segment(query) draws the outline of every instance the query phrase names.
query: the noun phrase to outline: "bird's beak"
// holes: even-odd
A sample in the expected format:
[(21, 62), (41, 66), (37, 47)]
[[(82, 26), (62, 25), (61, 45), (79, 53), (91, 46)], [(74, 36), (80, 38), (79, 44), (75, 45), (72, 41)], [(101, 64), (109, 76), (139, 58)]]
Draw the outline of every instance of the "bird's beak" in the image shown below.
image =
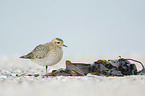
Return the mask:
[(69, 47), (67, 46), (63, 44), (63, 47)]

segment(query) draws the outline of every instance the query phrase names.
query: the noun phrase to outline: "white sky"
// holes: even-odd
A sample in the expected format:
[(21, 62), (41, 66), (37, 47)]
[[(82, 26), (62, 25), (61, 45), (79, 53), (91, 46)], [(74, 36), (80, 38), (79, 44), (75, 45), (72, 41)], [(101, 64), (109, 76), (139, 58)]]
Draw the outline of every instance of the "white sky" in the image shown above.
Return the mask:
[(139, 54), (137, 55), (145, 54), (145, 0), (0, 0), (0, 55), (10, 55), (19, 54), (23, 55), (28, 53), (33, 50), (34, 47), (40, 44), (46, 43), (50, 41), (54, 38), (58, 37), (63, 39), (66, 45), (70, 46), (64, 49), (65, 56), (80, 56), (113, 55), (117, 56), (127, 54)]

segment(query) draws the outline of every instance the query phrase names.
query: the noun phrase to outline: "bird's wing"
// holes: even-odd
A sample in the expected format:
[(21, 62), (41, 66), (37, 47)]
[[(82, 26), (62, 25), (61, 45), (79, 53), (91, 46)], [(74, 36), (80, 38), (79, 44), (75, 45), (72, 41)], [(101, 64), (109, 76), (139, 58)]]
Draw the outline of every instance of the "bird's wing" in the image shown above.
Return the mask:
[(25, 54), (25, 58), (31, 59), (35, 59), (35, 58), (39, 59), (43, 59), (47, 54), (50, 48), (49, 47), (49, 46), (44, 45), (46, 44), (42, 45), (41, 44), (36, 47), (35, 48), (33, 51), (26, 55)]

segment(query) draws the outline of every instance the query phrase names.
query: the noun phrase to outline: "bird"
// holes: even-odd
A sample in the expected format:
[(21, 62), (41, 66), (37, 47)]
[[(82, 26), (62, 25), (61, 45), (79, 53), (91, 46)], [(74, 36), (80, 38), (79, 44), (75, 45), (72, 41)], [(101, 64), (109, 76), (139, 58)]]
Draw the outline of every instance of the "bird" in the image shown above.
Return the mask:
[(63, 56), (63, 52), (62, 47), (69, 47), (65, 45), (64, 44), (64, 43), (62, 39), (58, 38), (54, 38), (52, 41), (44, 44), (41, 44), (35, 47), (31, 52), (26, 55), (19, 57), (25, 59), (29, 59), (33, 62), (46, 67), (46, 72), (47, 74), (47, 70), (48, 66), (52, 66), (56, 64), (61, 60)]

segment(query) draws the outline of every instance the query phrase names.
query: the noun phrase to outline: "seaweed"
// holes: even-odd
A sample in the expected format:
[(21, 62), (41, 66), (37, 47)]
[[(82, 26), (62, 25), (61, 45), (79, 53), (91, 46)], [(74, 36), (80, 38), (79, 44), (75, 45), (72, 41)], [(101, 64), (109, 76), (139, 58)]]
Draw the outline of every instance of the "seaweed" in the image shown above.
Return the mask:
[[(93, 75), (104, 76), (117, 76), (134, 75), (145, 75), (145, 70), (143, 64), (139, 61), (133, 59), (129, 59), (119, 58), (121, 59), (111, 60), (98, 60), (91, 64), (81, 63), (72, 63), (71, 61), (67, 60), (66, 63), (66, 68), (64, 69), (53, 70), (52, 72), (45, 75), (46, 76), (86, 76), (88, 73)], [(135, 61), (133, 62), (141, 64), (142, 68), (142, 70), (138, 71), (136, 65), (136, 64), (129, 62), (131, 61)]]

